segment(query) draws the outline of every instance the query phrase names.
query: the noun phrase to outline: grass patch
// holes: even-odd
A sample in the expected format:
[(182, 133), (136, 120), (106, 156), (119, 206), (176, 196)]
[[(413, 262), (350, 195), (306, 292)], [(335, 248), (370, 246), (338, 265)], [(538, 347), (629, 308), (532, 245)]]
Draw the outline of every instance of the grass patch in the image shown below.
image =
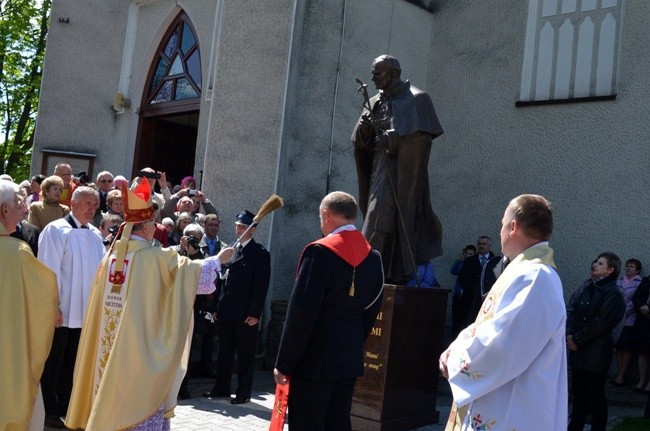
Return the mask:
[(631, 431), (650, 430), (650, 419), (638, 418), (626, 418), (622, 422), (612, 429), (612, 431)]

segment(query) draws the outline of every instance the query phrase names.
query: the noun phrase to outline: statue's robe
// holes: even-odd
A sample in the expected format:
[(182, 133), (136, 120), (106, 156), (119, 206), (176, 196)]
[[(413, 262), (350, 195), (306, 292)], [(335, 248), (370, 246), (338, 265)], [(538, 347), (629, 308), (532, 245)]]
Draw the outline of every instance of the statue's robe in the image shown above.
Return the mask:
[[(432, 102), (429, 96), (406, 81), (394, 88), (382, 91), (370, 99), (370, 108), (379, 127), (365, 126), (358, 122), (352, 136), (354, 142), (359, 188), (359, 206), (365, 218), (362, 232), (372, 247), (381, 253), (386, 280), (390, 282), (404, 283), (416, 273), (409, 255), (413, 254), (416, 265), (423, 264), (442, 254), (442, 226), (431, 205), (428, 172), (428, 164), (431, 147), (431, 141), (443, 133)], [(377, 130), (388, 135), (388, 151), (376, 148)], [(391, 178), (405, 227), (401, 226), (391, 184)], [(370, 113), (365, 108), (361, 115)]]

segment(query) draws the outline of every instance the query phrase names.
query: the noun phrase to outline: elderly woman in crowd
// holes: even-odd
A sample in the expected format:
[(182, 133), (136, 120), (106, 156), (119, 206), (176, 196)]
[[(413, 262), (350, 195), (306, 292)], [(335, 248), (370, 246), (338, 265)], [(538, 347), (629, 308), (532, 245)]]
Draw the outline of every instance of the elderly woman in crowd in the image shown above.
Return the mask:
[(179, 245), (183, 236), (183, 232), (186, 226), (193, 223), (194, 218), (190, 212), (182, 212), (176, 220), (173, 232), (172, 231), (172, 236), (170, 239), (170, 245)]
[(626, 307), (625, 314), (622, 321), (623, 328), (619, 338), (615, 345), (618, 374), (616, 378), (611, 383), (615, 386), (621, 386), (625, 384), (627, 372), (632, 358), (634, 346), (633, 333), (632, 329), (637, 315), (637, 312), (633, 304), (632, 299), (641, 281), (640, 273), (642, 268), (641, 262), (637, 259), (631, 258), (626, 261), (624, 274), (618, 279), (617, 284), (625, 302)]
[(64, 186), (63, 181), (59, 176), (53, 175), (42, 181), (41, 188), (41, 194), (43, 199), (37, 202), (30, 203), (28, 222), (35, 226), (41, 230), (48, 224), (53, 221), (63, 217), (70, 212), (69, 207), (60, 203), (61, 194)]
[(124, 206), (121, 191), (115, 189), (108, 192), (106, 200), (108, 209), (107, 214), (117, 215), (123, 218), (124, 216)]
[(605, 395), (605, 383), (613, 352), (613, 343), (612, 330), (619, 323), (625, 312), (625, 304), (616, 283), (621, 267), (621, 260), (615, 253), (605, 252), (600, 254), (592, 267), (592, 277), (584, 282), (572, 295), (567, 306), (566, 340), (569, 351), (569, 363), (572, 370), (571, 387), (573, 402), (569, 431), (583, 431), (587, 414), (592, 413), (592, 431), (605, 431), (607, 420), (607, 401)]
[(637, 316), (632, 329), (632, 337), (635, 343), (635, 349), (639, 354), (639, 371), (640, 377), (634, 391), (643, 393), (650, 396), (650, 277), (644, 277), (640, 283), (632, 299), (633, 305), (637, 313)]

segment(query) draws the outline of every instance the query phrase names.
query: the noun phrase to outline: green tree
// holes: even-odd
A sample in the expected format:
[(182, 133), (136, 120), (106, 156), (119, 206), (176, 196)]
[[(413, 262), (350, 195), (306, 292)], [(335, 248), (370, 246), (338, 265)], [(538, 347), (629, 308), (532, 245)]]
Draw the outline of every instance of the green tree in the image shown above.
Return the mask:
[(48, 20), (51, 7), (51, 0), (0, 0), (0, 124), (2, 131), (0, 138), (3, 142), (0, 148), (0, 173), (9, 173), (15, 180), (25, 179), (29, 175), (35, 125), (48, 25)]

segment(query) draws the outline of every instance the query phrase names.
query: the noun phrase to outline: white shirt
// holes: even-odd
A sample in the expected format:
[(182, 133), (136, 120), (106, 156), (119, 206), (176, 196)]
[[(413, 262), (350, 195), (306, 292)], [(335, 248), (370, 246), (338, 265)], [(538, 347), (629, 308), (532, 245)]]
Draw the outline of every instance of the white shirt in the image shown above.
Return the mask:
[[(89, 224), (87, 229), (78, 228), (74, 229), (64, 217), (52, 222), (45, 227), (39, 237), (38, 259), (56, 273), (59, 293), (59, 307), (63, 316), (63, 326), (70, 328), (82, 328), (83, 321), (94, 277), (105, 251), (100, 231), (95, 227)], [(73, 220), (81, 227), (80, 223), (73, 216)]]

